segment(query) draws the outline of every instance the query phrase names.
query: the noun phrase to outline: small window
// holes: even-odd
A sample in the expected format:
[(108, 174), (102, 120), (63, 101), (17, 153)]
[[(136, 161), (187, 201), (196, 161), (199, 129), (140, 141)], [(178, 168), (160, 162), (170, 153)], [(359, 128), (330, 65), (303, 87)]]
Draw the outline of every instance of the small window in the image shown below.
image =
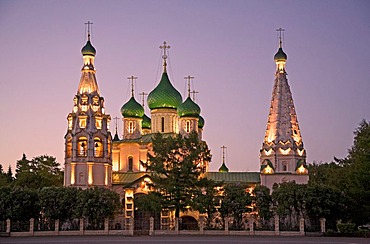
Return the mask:
[(133, 157), (129, 157), (128, 160), (128, 171), (131, 172), (133, 171)]
[(185, 130), (188, 134), (191, 130), (191, 124), (189, 120), (187, 120), (185, 126)]
[(66, 158), (70, 158), (72, 155), (72, 139), (70, 136), (67, 140), (66, 147), (66, 153), (65, 151), (66, 155)]
[(161, 119), (161, 131), (164, 132), (164, 126), (165, 128), (164, 123), (165, 120), (163, 116)]
[(128, 126), (128, 133), (132, 134), (134, 131), (135, 130), (134, 123), (133, 121), (129, 121)]

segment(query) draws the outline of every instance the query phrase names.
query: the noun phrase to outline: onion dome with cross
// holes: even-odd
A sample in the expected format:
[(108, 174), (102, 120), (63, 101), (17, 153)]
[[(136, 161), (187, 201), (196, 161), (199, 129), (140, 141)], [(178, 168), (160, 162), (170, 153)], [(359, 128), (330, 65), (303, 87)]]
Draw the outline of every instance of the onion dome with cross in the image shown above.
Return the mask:
[(177, 113), (179, 116), (180, 117), (193, 117), (198, 118), (200, 114), (201, 110), (199, 106), (191, 99), (190, 94), (190, 81), (195, 77), (191, 77), (189, 74), (188, 76), (183, 78), (187, 79), (188, 85), (188, 97), (183, 103), (179, 105), (177, 109)]
[(161, 79), (159, 83), (154, 90), (149, 93), (147, 100), (148, 105), (150, 109), (167, 108), (172, 108), (176, 109), (182, 102), (182, 97), (180, 93), (175, 89), (171, 83), (167, 74), (166, 68), (167, 64), (166, 60), (167, 58), (166, 50), (171, 47), (165, 42), (159, 47), (164, 50), (164, 55), (163, 53), (162, 57), (164, 61), (163, 67), (164, 65), (164, 70)]
[(131, 83), (132, 88), (131, 93), (132, 91), (132, 96), (130, 100), (121, 107), (121, 113), (123, 117), (128, 118), (142, 118), (144, 115), (144, 110), (143, 106), (136, 101), (134, 97), (134, 84), (133, 86), (134, 79), (137, 79), (137, 77), (132, 76), (127, 78), (130, 79), (132, 84)]

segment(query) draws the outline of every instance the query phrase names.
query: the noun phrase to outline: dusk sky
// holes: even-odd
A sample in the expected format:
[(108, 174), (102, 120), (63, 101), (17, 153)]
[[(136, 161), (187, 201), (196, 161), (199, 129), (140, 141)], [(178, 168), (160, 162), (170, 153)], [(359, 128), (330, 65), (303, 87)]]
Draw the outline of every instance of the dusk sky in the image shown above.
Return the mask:
[[(121, 118), (120, 107), (130, 99), (129, 75), (138, 76), (135, 86), (135, 98), (140, 101), (139, 92), (151, 92), (158, 83), (162, 70), (161, 52), (159, 47), (165, 40), (171, 47), (169, 54), (169, 75), (172, 83), (186, 99), (186, 75), (195, 76), (192, 89), (199, 91), (195, 99), (202, 109), (201, 114), (205, 119), (203, 139), (207, 141), (213, 155), (210, 171), (216, 171), (221, 165), (221, 146), (227, 146), (226, 164), (231, 171), (259, 171), (259, 152), (264, 138), (274, 79), (275, 67), (273, 57), (278, 47), (277, 28), (284, 28), (283, 49), (288, 56), (287, 65), (288, 79), (293, 96), (299, 124), (309, 163), (316, 161), (330, 162), (335, 157), (344, 158), (353, 142), (353, 132), (363, 118), (370, 121), (370, 0), (343, 1), (337, 0), (297, 1), (197, 0), (119, 1), (36, 1), (0, 0), (0, 162), (6, 170), (9, 164), (15, 169), (16, 162), (25, 153), (29, 159), (44, 154), (55, 156), (60, 164), (64, 165), (64, 136), (67, 130), (67, 115), (71, 112), (83, 65), (81, 51), (87, 40), (85, 22), (92, 21), (92, 44), (97, 50), (95, 65), (100, 93), (105, 99), (106, 114)], [(122, 121), (118, 126), (120, 137), (122, 134)], [(113, 134), (115, 126), (113, 119), (110, 127)], [(150, 115), (148, 107), (145, 114)]]

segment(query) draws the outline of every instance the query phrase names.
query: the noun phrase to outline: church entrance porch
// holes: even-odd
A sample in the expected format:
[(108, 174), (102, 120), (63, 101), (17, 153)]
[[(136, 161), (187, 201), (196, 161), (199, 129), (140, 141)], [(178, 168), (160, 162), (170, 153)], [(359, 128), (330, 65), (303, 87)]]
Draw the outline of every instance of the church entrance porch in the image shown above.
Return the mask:
[(183, 230), (197, 230), (199, 229), (197, 220), (194, 217), (190, 216), (184, 216), (182, 217), (181, 218), (180, 229)]

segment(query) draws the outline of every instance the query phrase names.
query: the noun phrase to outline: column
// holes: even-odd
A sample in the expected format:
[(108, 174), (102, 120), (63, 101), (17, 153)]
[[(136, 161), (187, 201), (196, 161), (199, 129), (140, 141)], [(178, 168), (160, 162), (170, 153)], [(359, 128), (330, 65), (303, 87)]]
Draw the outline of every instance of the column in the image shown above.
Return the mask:
[(154, 218), (152, 217), (150, 217), (150, 227), (149, 234), (150, 236), (154, 234)]
[(55, 220), (55, 231), (54, 229), (55, 235), (59, 235), (59, 219)]
[(326, 231), (326, 219), (324, 218), (320, 218), (320, 229), (322, 233), (325, 233)]
[(230, 218), (226, 217), (224, 219), (225, 228), (225, 232), (228, 233), (229, 229), (229, 219)]
[(30, 223), (29, 232), (32, 237), (34, 234), (34, 218), (31, 218), (30, 221)]
[(280, 222), (279, 217), (280, 216), (276, 215), (274, 216), (275, 228), (275, 235), (280, 235), (279, 224), (279, 220)]
[(6, 232), (9, 233), (10, 233), (11, 229), (11, 221), (12, 220), (8, 219), (6, 221)]
[(84, 219), (82, 218), (80, 218), (80, 230), (79, 228), (80, 235), (84, 235)]
[(300, 229), (299, 227), (300, 231), (300, 235), (304, 236), (305, 234), (305, 229), (304, 224), (305, 226), (305, 221), (303, 217), (301, 218), (300, 219)]
[(130, 218), (130, 220), (129, 235), (133, 236), (134, 234), (134, 219), (132, 215)]
[(109, 231), (109, 218), (105, 218), (104, 225), (104, 234), (108, 235)]
[(249, 225), (250, 231), (250, 235), (254, 235), (254, 219), (252, 215), (249, 219)]

